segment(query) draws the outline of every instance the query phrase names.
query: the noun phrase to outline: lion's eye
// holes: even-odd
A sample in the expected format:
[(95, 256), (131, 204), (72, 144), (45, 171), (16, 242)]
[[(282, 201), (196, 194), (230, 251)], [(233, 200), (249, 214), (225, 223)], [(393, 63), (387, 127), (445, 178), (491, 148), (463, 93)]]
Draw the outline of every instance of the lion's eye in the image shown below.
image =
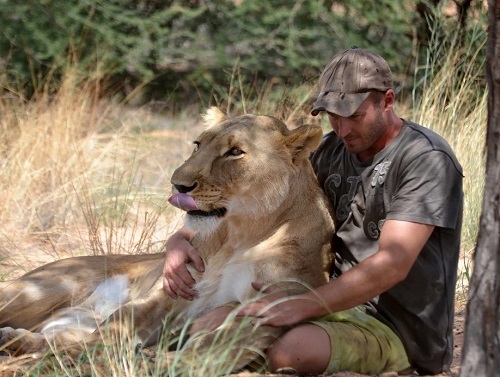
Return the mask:
[(200, 142), (196, 141), (193, 142), (194, 146), (194, 152), (198, 151), (198, 150), (200, 146)]
[(228, 157), (238, 157), (243, 155), (244, 153), (245, 152), (236, 147), (233, 147), (225, 153), (225, 156)]

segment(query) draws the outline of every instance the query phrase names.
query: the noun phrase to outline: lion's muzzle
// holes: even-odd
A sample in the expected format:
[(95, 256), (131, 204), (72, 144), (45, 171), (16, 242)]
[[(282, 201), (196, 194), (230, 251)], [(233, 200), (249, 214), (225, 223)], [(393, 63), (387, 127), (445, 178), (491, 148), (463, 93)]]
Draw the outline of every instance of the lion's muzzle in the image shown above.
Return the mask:
[(182, 210), (187, 212), (188, 215), (195, 216), (209, 217), (214, 216), (219, 217), (223, 217), (227, 212), (226, 208), (217, 208), (213, 210), (209, 211), (204, 211), (199, 208), (194, 199), (191, 195), (181, 193), (177, 193), (172, 195), (168, 200), (170, 204)]

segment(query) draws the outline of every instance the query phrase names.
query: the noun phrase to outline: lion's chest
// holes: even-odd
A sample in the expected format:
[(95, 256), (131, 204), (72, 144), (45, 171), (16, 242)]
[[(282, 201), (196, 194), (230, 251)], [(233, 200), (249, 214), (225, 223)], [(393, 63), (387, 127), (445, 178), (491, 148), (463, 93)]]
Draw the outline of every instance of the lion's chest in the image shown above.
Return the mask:
[(223, 261), (211, 261), (203, 275), (203, 278), (197, 283), (195, 287), (198, 293), (198, 297), (191, 305), (188, 311), (189, 317), (196, 317), (207, 311), (218, 307), (230, 302), (243, 302), (249, 298), (252, 291), (251, 283), (255, 280), (255, 262), (246, 260), (239, 255), (235, 255), (225, 262)]

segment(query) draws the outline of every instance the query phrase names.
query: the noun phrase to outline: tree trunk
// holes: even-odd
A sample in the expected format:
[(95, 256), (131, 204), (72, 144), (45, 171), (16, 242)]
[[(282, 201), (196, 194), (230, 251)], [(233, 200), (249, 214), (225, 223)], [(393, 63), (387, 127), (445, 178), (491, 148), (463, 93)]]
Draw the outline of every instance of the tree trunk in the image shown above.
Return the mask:
[(467, 377), (488, 377), (500, 375), (500, 0), (488, 0), (489, 14), (489, 31), (487, 49), (486, 75), (489, 93), (488, 104), (487, 149), (486, 176), (484, 198), (479, 233), (474, 258), (474, 268), (469, 288), (469, 298), (467, 306), (464, 346), (460, 376)]

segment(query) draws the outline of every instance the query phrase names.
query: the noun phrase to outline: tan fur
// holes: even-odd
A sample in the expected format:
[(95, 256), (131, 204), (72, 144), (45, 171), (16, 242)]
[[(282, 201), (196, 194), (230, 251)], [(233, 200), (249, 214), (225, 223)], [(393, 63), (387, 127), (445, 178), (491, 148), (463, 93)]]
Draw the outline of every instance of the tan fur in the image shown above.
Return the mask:
[[(191, 302), (180, 299), (173, 300), (163, 293), (161, 277), (164, 254), (92, 256), (66, 259), (43, 266), (14, 281), (0, 284), (0, 342), (8, 352), (30, 352), (45, 349), (48, 339), (66, 345), (85, 339), (99, 342), (97, 335), (106, 323), (112, 328), (122, 324), (122, 319), (133, 315), (135, 328), (130, 329), (138, 343), (151, 342), (167, 313), (184, 313), (176, 319), (181, 324), (228, 302), (245, 302), (256, 294), (249, 285), (253, 281), (268, 284), (285, 281), (282, 287), (292, 293), (303, 292), (306, 286), (316, 287), (328, 281), (328, 271), (331, 261), (330, 242), (334, 229), (327, 201), (318, 185), (308, 159), (309, 154), (319, 145), (322, 133), (320, 127), (304, 126), (291, 131), (280, 121), (272, 117), (250, 115), (228, 118), (217, 109), (211, 109), (205, 117), (207, 128), (195, 142), (198, 146), (188, 160), (174, 172), (171, 180), (176, 194), (178, 189), (187, 190), (200, 210), (207, 211), (224, 208), (226, 215), (206, 217), (187, 214), (185, 224), (196, 232), (192, 243), (205, 261), (206, 270), (203, 275), (193, 271), (199, 296)], [(117, 284), (125, 282), (130, 294), (115, 307), (97, 314), (94, 291), (103, 281), (114, 276)], [(76, 309), (98, 324), (101, 329), (89, 329), (90, 335), (81, 333), (68, 325), (40, 334), (39, 330), (56, 316), (71, 317)], [(261, 349), (268, 347), (283, 330), (262, 326), (252, 333), (250, 344)], [(202, 336), (191, 347), (199, 352), (215, 338), (213, 333)], [(238, 369), (255, 356), (250, 353), (239, 356)], [(293, 283), (289, 280), (299, 281), (304, 284)]]

